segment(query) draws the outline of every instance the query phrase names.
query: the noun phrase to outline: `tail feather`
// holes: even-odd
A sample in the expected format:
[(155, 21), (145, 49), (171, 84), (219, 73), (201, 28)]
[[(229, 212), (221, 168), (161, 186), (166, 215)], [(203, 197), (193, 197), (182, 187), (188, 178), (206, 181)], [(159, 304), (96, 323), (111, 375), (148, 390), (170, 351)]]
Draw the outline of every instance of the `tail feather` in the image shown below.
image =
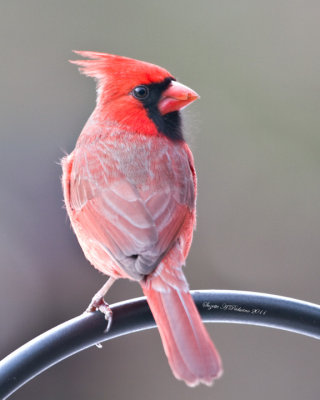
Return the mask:
[(158, 291), (144, 287), (143, 289), (156, 322), (161, 336), (165, 352), (174, 375), (178, 379), (184, 380), (190, 386), (195, 386), (200, 383), (211, 385), (214, 379), (219, 378), (222, 373), (222, 366), (220, 357), (203, 324), (199, 313), (189, 292), (177, 290), (171, 287), (166, 291)]

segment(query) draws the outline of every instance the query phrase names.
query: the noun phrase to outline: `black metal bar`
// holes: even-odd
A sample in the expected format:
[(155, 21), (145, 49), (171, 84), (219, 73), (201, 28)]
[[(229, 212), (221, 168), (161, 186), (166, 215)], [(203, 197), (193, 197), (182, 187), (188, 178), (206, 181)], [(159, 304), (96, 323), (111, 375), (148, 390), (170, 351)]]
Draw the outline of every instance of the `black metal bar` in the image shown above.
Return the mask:
[[(137, 331), (156, 327), (145, 298), (137, 298), (112, 305), (113, 315), (113, 322), (109, 333), (104, 332), (107, 323), (100, 312), (80, 315), (42, 334), (16, 350), (0, 362), (0, 399), (6, 399), (20, 387), (49, 367), (76, 353), (100, 342)], [(320, 339), (320, 306), (318, 305), (280, 296), (250, 292), (226, 291), (221, 290), (217, 291), (191, 291), (204, 322), (235, 323), (257, 325), (287, 330)]]

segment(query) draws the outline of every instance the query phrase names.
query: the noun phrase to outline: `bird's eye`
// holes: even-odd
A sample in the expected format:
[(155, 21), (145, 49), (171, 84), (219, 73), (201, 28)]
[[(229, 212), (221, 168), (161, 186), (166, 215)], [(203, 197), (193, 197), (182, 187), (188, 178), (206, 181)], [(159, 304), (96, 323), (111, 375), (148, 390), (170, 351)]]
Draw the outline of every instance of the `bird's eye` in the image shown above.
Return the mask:
[(147, 98), (149, 94), (149, 90), (147, 86), (141, 85), (136, 87), (133, 90), (133, 96), (138, 99), (145, 99)]

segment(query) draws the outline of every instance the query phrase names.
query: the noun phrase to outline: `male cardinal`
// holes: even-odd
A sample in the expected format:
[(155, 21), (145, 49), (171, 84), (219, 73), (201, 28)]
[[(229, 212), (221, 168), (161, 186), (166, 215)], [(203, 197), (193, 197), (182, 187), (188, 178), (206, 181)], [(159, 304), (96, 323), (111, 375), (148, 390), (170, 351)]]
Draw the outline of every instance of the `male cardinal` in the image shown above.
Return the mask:
[(169, 72), (156, 65), (120, 56), (88, 51), (75, 51), (89, 60), (70, 61), (80, 67), (80, 72), (97, 80), (97, 102), (96, 107), (82, 131), (73, 152), (62, 160), (63, 173), (62, 180), (66, 207), (72, 226), (86, 257), (94, 267), (110, 277), (106, 284), (93, 298), (88, 311), (100, 309), (111, 319), (110, 310), (102, 297), (117, 278), (127, 278), (139, 282), (145, 295), (158, 327), (169, 363), (176, 378), (183, 380), (191, 387), (201, 383), (209, 385), (222, 374), (221, 360), (202, 322), (189, 290), (182, 268), (190, 248), (196, 217), (196, 176), (192, 154), (183, 137), (180, 110), (199, 97), (195, 91), (177, 82)]

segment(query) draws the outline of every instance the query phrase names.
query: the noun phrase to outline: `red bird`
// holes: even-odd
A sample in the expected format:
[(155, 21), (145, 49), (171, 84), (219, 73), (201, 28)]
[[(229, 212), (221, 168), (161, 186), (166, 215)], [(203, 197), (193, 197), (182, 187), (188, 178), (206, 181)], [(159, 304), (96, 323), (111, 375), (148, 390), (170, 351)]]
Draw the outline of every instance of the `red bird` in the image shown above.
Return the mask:
[(103, 298), (109, 287), (117, 278), (127, 278), (139, 282), (145, 295), (158, 327), (169, 363), (176, 378), (183, 380), (191, 387), (201, 383), (209, 385), (222, 374), (221, 360), (202, 322), (189, 290), (188, 284), (182, 270), (191, 245), (196, 216), (196, 176), (192, 154), (183, 137), (180, 110), (199, 97), (193, 90), (177, 82), (169, 72), (156, 65), (120, 56), (94, 52), (82, 51), (76, 53), (90, 60), (70, 61), (79, 66), (82, 73), (97, 80), (97, 105), (81, 133), (73, 152), (62, 160), (63, 172), (62, 180), (66, 207), (73, 228), (85, 255), (95, 268), (110, 277), (106, 284), (93, 298), (88, 310), (100, 309), (111, 319), (110, 311)]

